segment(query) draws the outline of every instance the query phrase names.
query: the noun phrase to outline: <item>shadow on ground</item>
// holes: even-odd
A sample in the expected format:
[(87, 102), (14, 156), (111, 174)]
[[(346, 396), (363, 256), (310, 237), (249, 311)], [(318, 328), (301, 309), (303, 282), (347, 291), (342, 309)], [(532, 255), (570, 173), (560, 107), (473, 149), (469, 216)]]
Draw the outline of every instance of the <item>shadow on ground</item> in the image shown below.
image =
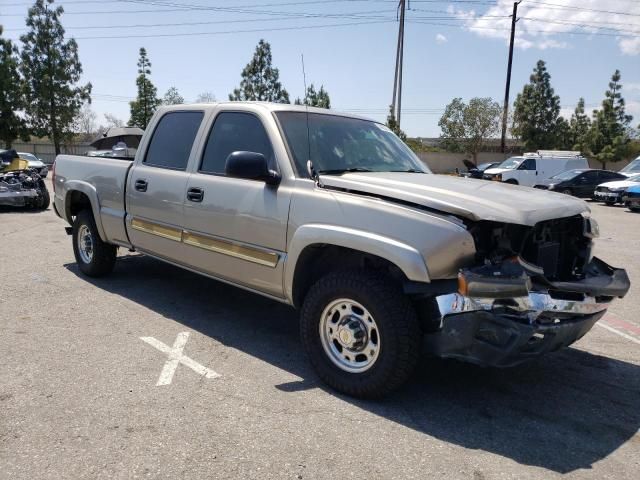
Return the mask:
[[(457, 362), (423, 358), (419, 372), (406, 388), (391, 397), (379, 402), (367, 402), (339, 396), (345, 401), (416, 431), (470, 449), (478, 449), (506, 457), (522, 464), (537, 466), (561, 473), (588, 468), (617, 449), (637, 433), (640, 423), (640, 366), (570, 348), (528, 365), (505, 370), (485, 369)], [(82, 278), (107, 291), (118, 294), (214, 339), (300, 377), (302, 381), (273, 386), (283, 392), (322, 387), (305, 358), (299, 343), (296, 312), (286, 306), (142, 256), (127, 256), (120, 259), (112, 277), (97, 280)], [(67, 269), (80, 275), (75, 264), (68, 264)]]

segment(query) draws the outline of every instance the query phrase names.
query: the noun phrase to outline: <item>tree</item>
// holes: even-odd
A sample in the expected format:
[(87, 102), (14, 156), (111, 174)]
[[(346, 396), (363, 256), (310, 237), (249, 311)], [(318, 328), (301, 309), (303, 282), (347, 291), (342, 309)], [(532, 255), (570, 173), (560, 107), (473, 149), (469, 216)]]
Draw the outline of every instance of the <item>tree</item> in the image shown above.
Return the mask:
[(77, 42), (73, 39), (65, 40), (65, 32), (60, 19), (64, 11), (61, 6), (53, 7), (53, 0), (36, 0), (35, 4), (29, 9), (26, 24), (29, 29), (27, 33), (21, 36), (22, 48), (20, 70), (24, 82), (25, 104), (25, 112), (28, 118), (28, 124), (36, 136), (49, 136), (54, 143), (55, 153), (59, 155), (61, 143), (72, 135), (73, 122), (84, 103), (90, 102), (91, 84), (78, 85), (83, 70), (79, 60)]
[(18, 138), (28, 139), (29, 132), (26, 125), (25, 119), (20, 116), (18, 112), (24, 109), (24, 99), (21, 88), (21, 79), (18, 72), (18, 53), (17, 49), (10, 40), (2, 38), (2, 26), (0, 26), (0, 141), (4, 143), (5, 148), (10, 149), (14, 141)]
[(621, 93), (622, 88), (620, 71), (616, 70), (612, 76), (600, 110), (594, 111), (589, 138), (590, 147), (592, 152), (605, 169), (607, 162), (621, 160), (627, 153), (630, 137), (630, 125), (633, 117), (626, 114), (624, 100)]
[(211, 92), (206, 91), (208, 92), (203, 92), (198, 95), (196, 99), (196, 103), (215, 103), (216, 99), (215, 95)]
[(272, 57), (270, 44), (261, 39), (258, 44), (252, 59), (243, 70), (241, 74), (242, 79), (239, 88), (235, 89), (229, 96), (229, 100), (234, 101), (265, 101), (279, 103), (289, 103), (289, 94), (282, 86), (279, 80), (279, 69), (272, 67)]
[(305, 105), (322, 108), (330, 109), (330, 98), (328, 93), (321, 84), (321, 86), (317, 92), (313, 84), (313, 82), (307, 89), (304, 100), (300, 100), (300, 98), (296, 98), (295, 103), (297, 105)]
[(525, 147), (530, 150), (555, 148), (559, 142), (557, 130), (559, 120), (560, 104), (559, 96), (555, 95), (554, 90), (551, 86), (550, 81), (551, 76), (547, 71), (545, 61), (539, 60), (530, 79), (529, 84), (525, 85), (522, 92), (518, 94), (514, 104), (514, 134), (524, 141)]
[(138, 91), (136, 100), (130, 102), (130, 116), (129, 125), (139, 127), (145, 130), (149, 121), (153, 115), (157, 107), (161, 104), (161, 100), (157, 98), (157, 89), (153, 84), (149, 78), (151, 71), (151, 65), (145, 48), (140, 48), (139, 52), (138, 69), (138, 75), (136, 82)]
[(178, 91), (177, 88), (172, 86), (167, 91), (164, 96), (162, 100), (162, 104), (167, 105), (176, 105), (185, 103), (184, 97), (181, 96)]
[(569, 148), (585, 153), (589, 152), (589, 133), (591, 126), (591, 122), (585, 111), (585, 103), (584, 98), (580, 98), (577, 104), (569, 122)]
[(446, 106), (445, 111), (438, 123), (442, 131), (441, 137), (443, 145), (449, 150), (470, 153), (473, 157), (473, 161), (477, 166), (477, 156), (488, 139), (496, 136), (499, 131), (502, 109), (498, 103), (489, 98), (483, 98), (475, 97), (470, 100), (468, 105), (463, 102), (461, 98), (455, 98)]
[(118, 118), (114, 115), (109, 113), (104, 113), (104, 117), (107, 123), (107, 128), (118, 127), (122, 127), (126, 124), (123, 120)]
[(407, 138), (406, 134), (401, 130), (399, 125), (395, 117), (393, 110), (393, 106), (390, 105), (386, 123), (387, 127), (394, 133), (402, 140), (406, 142)]
[(78, 113), (74, 121), (74, 130), (80, 137), (80, 141), (86, 142), (93, 140), (98, 130), (96, 123), (97, 114), (92, 110), (90, 104), (85, 104)]

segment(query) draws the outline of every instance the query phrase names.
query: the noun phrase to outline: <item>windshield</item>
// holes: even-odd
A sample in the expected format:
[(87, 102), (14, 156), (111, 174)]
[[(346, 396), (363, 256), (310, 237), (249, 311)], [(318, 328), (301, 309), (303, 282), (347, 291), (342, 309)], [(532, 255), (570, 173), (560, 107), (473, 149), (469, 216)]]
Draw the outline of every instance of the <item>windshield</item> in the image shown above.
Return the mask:
[(516, 169), (521, 164), (524, 159), (523, 157), (510, 157), (501, 163), (497, 168), (512, 169)]
[(562, 172), (558, 174), (551, 177), (552, 179), (559, 180), (568, 180), (573, 178), (583, 172), (583, 170), (567, 170), (569, 171)]
[(621, 168), (620, 173), (636, 173), (636, 172), (640, 173), (640, 158), (637, 158), (630, 163), (622, 169)]
[(640, 182), (640, 173), (638, 174), (633, 175), (628, 178), (628, 181)]
[(307, 114), (303, 112), (284, 112), (276, 112), (298, 172), (302, 176), (308, 177), (306, 163), (311, 158), (316, 172), (328, 174), (355, 171), (389, 172), (396, 171), (430, 173), (428, 169), (399, 138), (384, 126), (370, 121), (332, 115), (309, 113), (307, 126)]

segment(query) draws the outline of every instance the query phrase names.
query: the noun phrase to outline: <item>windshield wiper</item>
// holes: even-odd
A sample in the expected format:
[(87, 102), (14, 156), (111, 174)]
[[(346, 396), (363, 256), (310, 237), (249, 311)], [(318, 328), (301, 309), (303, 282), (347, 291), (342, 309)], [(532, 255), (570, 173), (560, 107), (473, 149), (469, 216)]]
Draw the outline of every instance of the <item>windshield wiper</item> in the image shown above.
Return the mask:
[(372, 172), (372, 170), (366, 168), (358, 167), (351, 167), (353, 168), (321, 170), (317, 172), (320, 174), (331, 175), (337, 175), (346, 173), (359, 172)]
[(389, 170), (389, 172), (410, 173), (427, 173), (424, 171), (412, 168), (409, 169), (403, 170)]

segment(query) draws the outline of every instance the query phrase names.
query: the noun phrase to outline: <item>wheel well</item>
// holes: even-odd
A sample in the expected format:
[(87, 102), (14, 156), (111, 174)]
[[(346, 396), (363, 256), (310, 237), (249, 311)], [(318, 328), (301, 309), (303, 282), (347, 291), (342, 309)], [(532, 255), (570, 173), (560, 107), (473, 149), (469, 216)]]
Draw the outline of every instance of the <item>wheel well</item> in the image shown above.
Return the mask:
[(319, 279), (332, 271), (339, 270), (364, 268), (376, 270), (399, 283), (403, 283), (407, 279), (401, 269), (391, 262), (381, 257), (345, 247), (325, 244), (315, 244), (306, 247), (301, 253), (296, 264), (293, 281), (293, 303), (296, 308), (300, 307), (310, 287)]
[(85, 209), (89, 209), (93, 214), (91, 207), (91, 203), (89, 197), (85, 193), (75, 190), (68, 193), (67, 196), (66, 203), (69, 216), (75, 216), (81, 211)]
[(519, 184), (517, 180), (513, 179), (509, 179), (504, 182), (507, 183), (517, 185)]

